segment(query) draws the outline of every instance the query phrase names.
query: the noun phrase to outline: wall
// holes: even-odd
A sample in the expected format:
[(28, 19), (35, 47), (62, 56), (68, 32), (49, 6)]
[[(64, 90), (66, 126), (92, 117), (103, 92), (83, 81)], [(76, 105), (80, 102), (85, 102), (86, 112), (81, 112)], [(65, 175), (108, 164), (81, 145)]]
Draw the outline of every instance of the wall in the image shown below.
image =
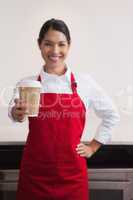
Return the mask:
[[(94, 1), (88, 0), (79, 1), (73, 0), (54, 0), (24, 1), (12, 0), (14, 1), (0, 0), (0, 27), (1, 31), (0, 44), (0, 52), (1, 56), (0, 63), (0, 128), (0, 140), (4, 141), (25, 140), (27, 135), (27, 122), (23, 123), (24, 124), (13, 123), (8, 119), (7, 112), (8, 104), (12, 95), (13, 88), (16, 82), (23, 77), (35, 74), (39, 72), (43, 63), (38, 49), (37, 42), (38, 33), (43, 22), (52, 17), (63, 19), (68, 25), (71, 31), (72, 41), (72, 45), (69, 56), (67, 60), (68, 65), (74, 70), (88, 72), (95, 78), (113, 99), (121, 115), (121, 122), (118, 127), (114, 130), (113, 134), (112, 141), (129, 142), (133, 142), (133, 128), (132, 124), (133, 114), (133, 81), (132, 77), (133, 71), (133, 59), (132, 55), (133, 49), (133, 16), (132, 12), (133, 8), (133, 1), (129, 0), (92, 0)], [(84, 139), (87, 140), (94, 134), (98, 121), (93, 112), (92, 111), (90, 119), (90, 125)]]

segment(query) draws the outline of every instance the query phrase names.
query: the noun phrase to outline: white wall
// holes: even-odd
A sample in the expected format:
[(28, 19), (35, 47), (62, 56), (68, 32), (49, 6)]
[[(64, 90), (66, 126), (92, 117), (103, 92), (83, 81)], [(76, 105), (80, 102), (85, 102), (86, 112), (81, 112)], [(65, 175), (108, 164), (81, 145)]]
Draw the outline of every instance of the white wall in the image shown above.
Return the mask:
[[(25, 140), (27, 133), (27, 123), (21, 124), (14, 124), (7, 118), (7, 106), (12, 94), (12, 89), (16, 82), (23, 77), (38, 73), (41, 69), (42, 61), (36, 42), (40, 28), (45, 21), (50, 18), (59, 18), (64, 20), (68, 25), (70, 29), (72, 38), (72, 47), (67, 62), (72, 69), (91, 73), (93, 76), (101, 85), (113, 99), (116, 104), (121, 115), (121, 122), (113, 133), (113, 141), (128, 141), (133, 142), (133, 127), (132, 123), (133, 119), (133, 80), (132, 76), (133, 72), (133, 58), (132, 54), (133, 50), (133, 0), (85, 0), (81, 1), (73, 0), (41, 0), (37, 1), (17, 0), (10, 1), (6, 0), (0, 0), (0, 52), (1, 56), (0, 63), (0, 132), (0, 141), (8, 141)], [(83, 138), (87, 139), (94, 134), (98, 121), (92, 112), (90, 120), (90, 125), (88, 129), (88, 134)]]

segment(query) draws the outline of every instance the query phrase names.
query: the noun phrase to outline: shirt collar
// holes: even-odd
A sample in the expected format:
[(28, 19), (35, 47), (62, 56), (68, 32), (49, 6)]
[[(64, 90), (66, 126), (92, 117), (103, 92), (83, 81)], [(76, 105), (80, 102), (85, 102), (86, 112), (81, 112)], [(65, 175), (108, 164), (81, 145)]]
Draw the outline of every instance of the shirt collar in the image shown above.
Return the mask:
[(41, 80), (43, 83), (46, 79), (53, 80), (58, 79), (67, 80), (69, 83), (71, 80), (71, 69), (69, 67), (65, 67), (67, 68), (66, 72), (62, 75), (51, 74), (44, 71), (43, 66), (40, 72)]

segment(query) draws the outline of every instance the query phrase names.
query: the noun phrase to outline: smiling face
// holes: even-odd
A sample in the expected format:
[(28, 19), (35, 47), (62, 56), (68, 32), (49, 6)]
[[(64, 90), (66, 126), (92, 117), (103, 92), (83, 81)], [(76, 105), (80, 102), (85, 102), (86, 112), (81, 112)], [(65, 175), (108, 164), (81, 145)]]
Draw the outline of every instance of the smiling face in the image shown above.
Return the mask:
[(43, 58), (45, 61), (45, 66), (48, 68), (52, 68), (63, 67), (64, 65), (64, 61), (67, 56), (69, 50), (70, 44), (69, 45), (66, 37), (62, 32), (51, 29), (49, 29), (47, 33), (45, 35), (43, 39), (39, 45), (40, 51), (41, 49), (41, 54)]

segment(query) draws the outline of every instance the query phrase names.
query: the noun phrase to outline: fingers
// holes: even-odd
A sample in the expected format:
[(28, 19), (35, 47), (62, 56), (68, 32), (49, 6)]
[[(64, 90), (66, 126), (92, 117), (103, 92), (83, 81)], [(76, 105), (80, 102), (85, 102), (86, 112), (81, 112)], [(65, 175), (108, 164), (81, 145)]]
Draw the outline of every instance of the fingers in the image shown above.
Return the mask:
[(27, 107), (26, 102), (23, 100), (19, 99), (15, 99), (14, 101), (15, 103), (15, 107), (17, 111), (17, 112), (21, 114), (21, 112), (19, 112), (19, 110), (24, 112), (25, 110), (26, 112)]
[(82, 157), (91, 157), (87, 155), (92, 155), (92, 151), (91, 147), (88, 146), (82, 143), (80, 143), (79, 145), (78, 143), (76, 150), (78, 154)]
[(26, 102), (24, 100), (17, 98), (14, 99), (15, 104), (20, 104)]
[(80, 143), (77, 145), (78, 149), (82, 149), (82, 148), (86, 147), (86, 145), (82, 143)]
[(76, 149), (78, 152), (83, 151), (86, 149), (86, 145), (82, 144), (84, 143), (79, 143), (81, 144), (78, 144)]
[(19, 116), (23, 116), (23, 115), (27, 114), (27, 113), (26, 109), (19, 110), (17, 107), (15, 110), (15, 114)]
[(17, 121), (22, 122), (24, 121), (25, 117), (24, 115), (18, 115), (17, 117)]
[(76, 149), (77, 153), (81, 155), (81, 156), (85, 155), (86, 150), (86, 146), (82, 143), (78, 144)]
[(24, 119), (25, 115), (28, 114), (27, 110), (27, 106), (25, 101), (20, 99), (16, 99), (14, 100), (15, 104), (14, 108), (13, 113), (15, 117), (16, 118), (18, 119), (16, 120), (20, 120)]

